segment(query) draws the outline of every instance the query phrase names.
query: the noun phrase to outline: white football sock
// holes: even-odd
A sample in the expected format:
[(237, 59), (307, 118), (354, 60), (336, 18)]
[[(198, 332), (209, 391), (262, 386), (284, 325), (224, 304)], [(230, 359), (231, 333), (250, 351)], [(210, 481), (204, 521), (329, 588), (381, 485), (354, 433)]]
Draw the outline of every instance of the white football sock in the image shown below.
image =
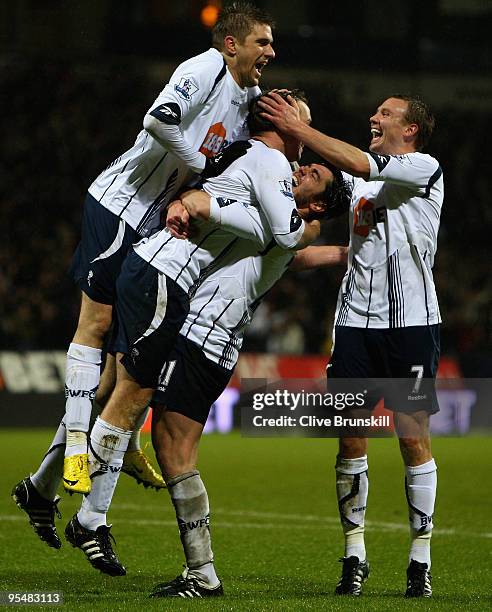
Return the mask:
[(81, 525), (90, 530), (95, 530), (102, 525), (106, 525), (106, 515), (112, 500), (123, 462), (123, 458), (131, 435), (131, 431), (126, 431), (110, 424), (98, 417), (92, 429), (89, 448), (89, 463), (92, 485), (90, 493), (84, 497), (81, 507), (77, 515)]
[(127, 451), (133, 451), (140, 450), (141, 447), (140, 442), (140, 433), (143, 426), (146, 420), (148, 414), (150, 410), (150, 406), (147, 406), (144, 410), (139, 418), (136, 422), (128, 447)]
[(65, 456), (70, 456), (87, 452), (87, 441), (86, 434), (88, 430), (92, 409), (92, 405), (100, 379), (101, 350), (71, 342), (67, 354), (67, 361), (65, 387), (66, 403), (66, 410), (65, 421), (67, 432), (67, 441)]
[(209, 525), (209, 505), (207, 493), (198, 471), (192, 471), (173, 478), (166, 482), (175, 510), (180, 532), (180, 536), (189, 570), (187, 574), (193, 576), (211, 588), (216, 587), (220, 582), (214, 568)]
[(368, 492), (367, 456), (353, 459), (347, 459), (337, 456), (336, 468), (336, 484), (340, 518), (345, 538), (345, 557), (357, 556), (360, 562), (366, 560), (366, 554), (364, 538), (364, 522)]
[(52, 501), (55, 497), (62, 478), (66, 438), (66, 430), (64, 421), (62, 420), (56, 432), (51, 444), (38, 469), (30, 478), (31, 481), (35, 488), (41, 496)]
[(426, 563), (429, 570), (431, 566), (430, 544), (433, 525), (433, 517), (437, 486), (437, 467), (435, 462), (433, 458), (430, 461), (418, 466), (406, 466), (406, 473), (405, 486), (409, 512), (411, 545), (409, 556), (409, 564), (412, 559), (421, 563)]

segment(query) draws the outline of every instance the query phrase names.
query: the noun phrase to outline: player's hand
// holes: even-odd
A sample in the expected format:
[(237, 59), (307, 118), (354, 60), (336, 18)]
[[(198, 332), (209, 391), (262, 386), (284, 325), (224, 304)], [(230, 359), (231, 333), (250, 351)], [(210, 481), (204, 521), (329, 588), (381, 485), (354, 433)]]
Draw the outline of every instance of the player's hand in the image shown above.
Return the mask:
[(231, 144), (219, 152), (217, 155), (206, 160), (205, 168), (201, 174), (202, 178), (206, 179), (217, 176), (223, 172), (236, 160), (246, 154), (247, 150), (252, 146), (248, 141), (243, 140), (241, 141), (236, 141)]
[(261, 114), (264, 118), (269, 120), (282, 132), (288, 133), (298, 125), (299, 121), (299, 107), (296, 101), (289, 95), (286, 100), (273, 91), (259, 99), (258, 104), (265, 110)]
[(184, 239), (188, 238), (190, 233), (189, 220), (190, 219), (189, 214), (182, 204), (180, 200), (175, 200), (170, 205), (167, 212), (166, 223), (166, 227), (174, 238)]

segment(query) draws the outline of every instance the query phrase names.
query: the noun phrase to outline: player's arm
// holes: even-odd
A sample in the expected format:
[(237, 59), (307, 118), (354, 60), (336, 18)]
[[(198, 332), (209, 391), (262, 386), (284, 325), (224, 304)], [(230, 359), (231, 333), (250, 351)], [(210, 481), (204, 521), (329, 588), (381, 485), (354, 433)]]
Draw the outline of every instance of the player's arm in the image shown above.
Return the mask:
[(290, 247), (294, 250), (299, 250), (304, 249), (314, 242), (319, 237), (320, 233), (321, 226), (320, 221), (316, 219), (317, 220), (304, 221), (304, 229), (301, 237), (299, 241), (292, 247)]
[(270, 149), (268, 155), (259, 159), (254, 174), (252, 182), (257, 199), (265, 216), (276, 243), (283, 249), (299, 250), (307, 246), (319, 237), (320, 223), (317, 219), (310, 222), (303, 221), (297, 211), (292, 190), (292, 175), (289, 164), (281, 153)]
[(328, 136), (322, 133), (299, 120), (298, 114), (293, 106), (273, 92), (258, 102), (265, 110), (265, 118), (270, 119), (279, 130), (300, 140), (312, 150), (337, 167), (351, 175), (361, 177), (367, 180), (369, 178), (370, 168), (368, 157), (363, 151), (347, 143)]
[(165, 115), (157, 116), (164, 111), (160, 108), (152, 111), (144, 117), (143, 127), (162, 147), (186, 163), (193, 172), (200, 173), (205, 168), (206, 158), (203, 154), (195, 150), (187, 144), (177, 124), (169, 124), (170, 118)]
[(342, 246), (308, 246), (308, 247), (296, 252), (295, 257), (289, 268), (294, 271), (303, 271), (321, 267), (328, 267), (338, 265), (346, 265), (348, 257), (348, 247)]
[(251, 206), (246, 207), (241, 202), (231, 199), (213, 197), (204, 191), (194, 189), (182, 193), (180, 202), (182, 209), (174, 203), (168, 214), (166, 224), (176, 237), (186, 237), (189, 232), (188, 223), (189, 219), (198, 219), (220, 225), (223, 229), (243, 238), (257, 242), (263, 246), (267, 238), (257, 210)]
[(182, 193), (180, 197), (182, 204), (192, 219), (199, 219), (208, 221), (210, 217), (211, 201), (210, 195), (203, 190), (191, 189)]
[(144, 118), (143, 126), (149, 135), (153, 138), (165, 149), (183, 161), (195, 172), (200, 173), (205, 168), (206, 158), (202, 153), (193, 149), (186, 141), (180, 128), (183, 121), (190, 113), (196, 112), (198, 108), (202, 107), (213, 85), (213, 81), (220, 66), (215, 62), (209, 59), (193, 62), (188, 61), (180, 65), (172, 75), (170, 80), (147, 113)]
[(369, 180), (382, 180), (389, 183), (405, 186), (415, 189), (428, 195), (432, 186), (439, 180), (442, 175), (442, 170), (437, 160), (427, 155), (415, 152), (397, 156), (389, 156), (379, 155), (370, 152), (366, 153), (370, 166), (370, 171)]
[(365, 152), (343, 141), (330, 137), (299, 121), (297, 114), (294, 108), (283, 99), (273, 93), (261, 99), (259, 103), (264, 107), (266, 112), (265, 117), (271, 120), (278, 129), (299, 139), (307, 146), (329, 162), (351, 175), (368, 180), (381, 180), (391, 183), (416, 188), (426, 193), (439, 178), (443, 172), (435, 159), (416, 153), (410, 153), (398, 156), (380, 155), (369, 152)]
[(174, 237), (181, 239), (189, 238), (192, 230), (190, 227), (190, 216), (182, 204), (181, 200), (177, 199), (169, 204), (166, 211), (166, 218), (165, 223), (166, 227)]

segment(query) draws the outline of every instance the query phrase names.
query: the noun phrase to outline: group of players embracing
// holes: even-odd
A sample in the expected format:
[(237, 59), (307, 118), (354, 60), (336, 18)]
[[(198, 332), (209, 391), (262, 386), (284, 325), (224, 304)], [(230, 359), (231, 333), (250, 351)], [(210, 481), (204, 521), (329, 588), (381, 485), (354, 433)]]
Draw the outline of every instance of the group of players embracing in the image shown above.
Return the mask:
[[(83, 294), (78, 326), (67, 354), (65, 415), (38, 470), (14, 486), (13, 499), (26, 512), (37, 535), (54, 549), (62, 545), (55, 526), (60, 481), (66, 490), (84, 494), (81, 506), (64, 530), (69, 544), (82, 550), (94, 568), (116, 577), (127, 573), (114, 552), (106, 517), (121, 470), (154, 489), (167, 487), (174, 506), (187, 566), (176, 579), (155, 586), (153, 597), (200, 597), (224, 595), (211, 548), (208, 494), (196, 465), (199, 441), (212, 404), (227, 386), (238, 358), (243, 332), (266, 293), (288, 269), (303, 270), (321, 266), (347, 265), (335, 315), (334, 346), (328, 377), (361, 378), (435, 377), (439, 352), (439, 312), (432, 274), (443, 194), (442, 172), (436, 160), (421, 152), (433, 130), (433, 119), (424, 103), (409, 95), (391, 95), (370, 119), (371, 139), (368, 153), (312, 129), (308, 101), (300, 90), (276, 90), (262, 93), (258, 87), (263, 68), (274, 58), (271, 18), (249, 3), (236, 2), (224, 8), (213, 30), (213, 48), (180, 64), (143, 119), (143, 127), (132, 148), (111, 163), (90, 186), (85, 201), (82, 238), (73, 260), (72, 273)], [(430, 543), (436, 487), (436, 467), (430, 450), (429, 417), (438, 407), (432, 392), (407, 405), (389, 406), (394, 412), (405, 468), (411, 539), (406, 596), (431, 596)], [(336, 464), (337, 497), (345, 542), (342, 574), (335, 593), (358, 596), (369, 573), (364, 542), (364, 520), (368, 488), (367, 439), (357, 436), (342, 437)], [(328, 220), (349, 210), (350, 246), (310, 246), (319, 236), (321, 219)], [(152, 440), (163, 478), (155, 472), (139, 445), (139, 431), (152, 404)], [(326, 161), (292, 170), (305, 145)], [(93, 400), (103, 408), (87, 438)], [(103, 344), (107, 357), (101, 375)]]

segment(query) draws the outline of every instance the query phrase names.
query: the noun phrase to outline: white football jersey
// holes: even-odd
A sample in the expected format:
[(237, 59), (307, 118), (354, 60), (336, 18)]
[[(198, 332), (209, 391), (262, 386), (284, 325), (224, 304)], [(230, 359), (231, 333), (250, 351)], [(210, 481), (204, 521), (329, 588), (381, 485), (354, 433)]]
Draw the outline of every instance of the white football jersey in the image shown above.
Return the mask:
[[(193, 151), (199, 151), (208, 157), (215, 155), (224, 146), (235, 140), (247, 138), (246, 118), (250, 100), (261, 93), (258, 87), (241, 89), (233, 78), (226, 66), (223, 56), (214, 48), (182, 63), (177, 69), (148, 112), (165, 123), (178, 126), (185, 141)], [(104, 206), (123, 219), (143, 237), (159, 226), (159, 213), (179, 188), (196, 176), (183, 161), (165, 149), (143, 129), (138, 135), (133, 147), (115, 160), (101, 173), (89, 188), (90, 194)]]
[(285, 249), (294, 248), (304, 232), (304, 224), (297, 212), (292, 191), (292, 172), (286, 157), (276, 149), (271, 149), (259, 141), (251, 140), (252, 145), (243, 156), (234, 161), (221, 175), (205, 182), (202, 188), (215, 198), (221, 215), (220, 226), (210, 222), (195, 222), (197, 235), (188, 240), (174, 239), (167, 230), (162, 230), (141, 241), (134, 247), (137, 254), (180, 285), (183, 290), (194, 292), (193, 285), (202, 282), (215, 270), (221, 267), (232, 249), (233, 257), (241, 258), (250, 253), (249, 237), (256, 241), (255, 251), (264, 249), (273, 240)]
[(190, 311), (180, 333), (186, 338), (199, 346), (207, 358), (230, 370), (234, 368), (243, 340), (244, 329), (251, 321), (255, 311), (268, 291), (283, 274), (294, 257), (294, 253), (281, 248), (273, 241), (261, 252), (253, 241), (243, 241), (249, 248), (244, 247), (243, 258), (238, 258), (236, 253), (230, 252), (226, 257), (221, 268), (210, 275), (199, 285), (191, 296)]
[(251, 147), (246, 154), (231, 164), (222, 174), (206, 181), (203, 185), (203, 189), (208, 193), (218, 198), (219, 204), (227, 205), (228, 199), (233, 199), (256, 208), (271, 230), (277, 241), (285, 248), (292, 248), (297, 242), (296, 235), (291, 232), (304, 225), (297, 213), (292, 187), (292, 169), (287, 159), (280, 151), (270, 148), (261, 141), (250, 139)]
[(349, 215), (350, 241), (348, 267), (340, 289), (335, 319), (336, 325), (364, 328), (395, 328), (437, 324), (441, 320), (432, 271), (437, 245), (437, 239), (444, 192), (442, 170), (437, 160), (426, 154), (416, 152), (398, 156), (385, 156), (367, 153), (370, 164), (370, 177), (368, 181), (344, 175), (353, 188)]

